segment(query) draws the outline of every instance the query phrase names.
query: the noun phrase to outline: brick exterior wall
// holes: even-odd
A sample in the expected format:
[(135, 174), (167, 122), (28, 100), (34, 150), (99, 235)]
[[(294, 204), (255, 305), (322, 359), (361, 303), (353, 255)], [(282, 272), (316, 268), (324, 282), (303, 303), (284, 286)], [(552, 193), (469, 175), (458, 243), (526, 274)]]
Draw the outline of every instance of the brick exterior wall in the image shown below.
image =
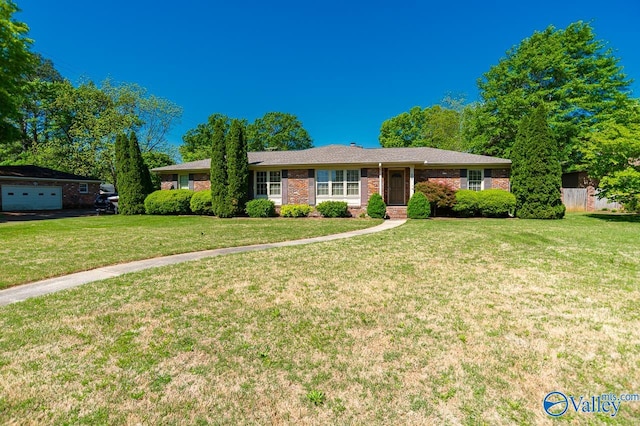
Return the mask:
[(309, 174), (307, 169), (297, 169), (295, 170), (288, 170), (288, 191), (287, 200), (283, 200), (283, 204), (309, 204)]
[[(6, 180), (0, 179), (0, 185), (23, 185), (33, 187), (35, 181), (40, 186), (44, 187), (51, 186), (62, 188), (62, 209), (87, 208), (93, 208), (95, 200), (100, 190), (100, 183), (96, 182), (86, 182), (88, 185), (88, 193), (79, 193), (80, 182), (66, 181), (44, 181), (40, 180), (36, 181), (32, 180)], [(0, 198), (0, 206), (2, 201)]]
[(510, 169), (492, 169), (491, 172), (492, 184), (492, 188), (498, 189), (502, 189), (508, 191), (510, 190)]
[(197, 173), (193, 174), (193, 183), (194, 191), (197, 191), (208, 190), (211, 188), (210, 183), (210, 178), (208, 173)]
[(415, 183), (423, 182), (428, 180), (446, 185), (455, 190), (460, 189), (460, 169), (415, 169), (414, 175)]
[(173, 178), (175, 176), (172, 174), (162, 174), (161, 176), (160, 174), (161, 184), (161, 190), (168, 190), (175, 189), (176, 182), (175, 182)]
[(367, 200), (375, 193), (379, 193), (379, 168), (371, 168), (367, 170)]

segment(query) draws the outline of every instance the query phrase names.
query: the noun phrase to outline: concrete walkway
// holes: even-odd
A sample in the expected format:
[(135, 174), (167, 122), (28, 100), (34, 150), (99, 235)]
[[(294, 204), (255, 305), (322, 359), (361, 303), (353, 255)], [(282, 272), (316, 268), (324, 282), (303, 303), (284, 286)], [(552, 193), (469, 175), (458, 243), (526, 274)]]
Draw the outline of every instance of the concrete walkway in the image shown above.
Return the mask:
[(374, 233), (394, 228), (403, 224), (407, 220), (386, 220), (380, 225), (369, 228), (337, 234), (296, 240), (236, 247), (224, 248), (166, 256), (103, 267), (91, 270), (21, 285), (0, 291), (0, 306), (18, 302), (31, 298), (79, 286), (88, 283), (114, 277), (132, 272), (211, 257), (237, 253), (265, 250), (272, 248), (294, 246), (329, 241)]

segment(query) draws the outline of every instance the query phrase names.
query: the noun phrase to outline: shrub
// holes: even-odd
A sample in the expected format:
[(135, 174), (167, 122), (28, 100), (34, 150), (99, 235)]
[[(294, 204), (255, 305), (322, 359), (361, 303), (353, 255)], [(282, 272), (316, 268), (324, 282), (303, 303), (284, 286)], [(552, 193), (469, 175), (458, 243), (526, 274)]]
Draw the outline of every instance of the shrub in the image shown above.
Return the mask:
[(166, 215), (179, 214), (187, 214), (191, 213), (190, 206), (190, 200), (194, 193), (193, 191), (185, 189), (179, 190), (159, 190), (154, 192), (147, 196), (144, 202), (146, 214)]
[(199, 215), (213, 215), (212, 206), (212, 198), (210, 190), (202, 190), (194, 193), (190, 201), (190, 208), (193, 213)]
[(320, 214), (324, 217), (332, 218), (343, 217), (349, 217), (348, 202), (336, 201), (325, 201), (318, 204), (316, 208)]
[(272, 217), (276, 215), (275, 209), (275, 205), (273, 201), (266, 199), (255, 199), (246, 203), (245, 211), (249, 217), (256, 218), (261, 218)]
[(505, 217), (513, 213), (516, 205), (516, 199), (515, 195), (507, 191), (499, 189), (491, 189), (478, 192), (478, 207), (482, 215), (486, 217)]
[(466, 217), (470, 217), (478, 215), (478, 206), (479, 196), (477, 191), (469, 190), (458, 190), (455, 195), (456, 199), (456, 203), (453, 207), (453, 211), (457, 213), (459, 216)]
[(375, 192), (368, 200), (367, 210), (367, 214), (372, 218), (384, 218), (386, 215), (386, 205), (383, 200), (381, 195)]
[(282, 205), (280, 213), (282, 217), (305, 217), (309, 215), (313, 209), (312, 207), (306, 204), (290, 204), (286, 205)]
[(408, 202), (407, 211), (407, 217), (413, 219), (425, 219), (429, 217), (431, 211), (429, 201), (426, 197), (423, 192), (415, 192)]
[(452, 209), (456, 201), (455, 194), (455, 190), (444, 184), (430, 181), (424, 181), (426, 182), (421, 182), (415, 185), (415, 192), (421, 192), (426, 196), (430, 203), (431, 210), (434, 216), (442, 216), (451, 215)]

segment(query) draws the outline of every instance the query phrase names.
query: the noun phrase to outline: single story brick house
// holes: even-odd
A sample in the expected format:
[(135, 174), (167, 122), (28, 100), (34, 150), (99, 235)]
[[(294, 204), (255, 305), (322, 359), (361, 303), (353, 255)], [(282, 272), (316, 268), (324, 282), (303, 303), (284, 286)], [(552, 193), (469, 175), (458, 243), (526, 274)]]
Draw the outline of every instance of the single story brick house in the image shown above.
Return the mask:
[[(370, 196), (375, 193), (380, 193), (388, 207), (388, 212), (391, 217), (406, 215), (406, 205), (413, 193), (415, 184), (427, 180), (443, 183), (454, 189), (482, 190), (491, 188), (510, 189), (510, 176), (511, 160), (424, 147), (410, 148), (364, 148), (353, 145), (332, 145), (296, 151), (280, 151), (248, 152), (250, 175), (250, 198), (268, 198), (278, 206), (286, 204), (305, 204), (314, 205), (327, 200), (346, 201), (352, 214), (356, 215), (365, 210)], [(209, 175), (210, 159), (156, 168), (151, 170), (161, 176), (161, 189), (189, 189), (198, 191), (210, 188)]]
[(0, 205), (2, 211), (51, 210), (73, 208), (88, 208), (93, 206), (96, 197), (99, 192), (101, 181), (96, 179), (32, 165), (22, 166), (0, 166)]

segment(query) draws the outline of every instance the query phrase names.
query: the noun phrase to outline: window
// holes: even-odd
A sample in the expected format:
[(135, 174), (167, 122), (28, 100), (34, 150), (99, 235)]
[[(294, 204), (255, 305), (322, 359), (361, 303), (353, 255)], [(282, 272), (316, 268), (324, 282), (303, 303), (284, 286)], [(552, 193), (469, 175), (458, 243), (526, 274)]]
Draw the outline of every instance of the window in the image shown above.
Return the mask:
[(468, 170), (468, 189), (475, 191), (479, 191), (482, 190), (483, 177), (483, 170)]
[(180, 175), (179, 178), (179, 189), (189, 189), (189, 175)]
[(88, 193), (88, 183), (79, 183), (79, 193), (83, 193), (84, 194)]
[(265, 198), (272, 197), (279, 197), (281, 194), (281, 171), (256, 171), (256, 196)]
[(318, 170), (316, 174), (316, 195), (319, 197), (336, 197), (338, 198), (348, 196), (357, 197), (360, 193), (360, 170)]

